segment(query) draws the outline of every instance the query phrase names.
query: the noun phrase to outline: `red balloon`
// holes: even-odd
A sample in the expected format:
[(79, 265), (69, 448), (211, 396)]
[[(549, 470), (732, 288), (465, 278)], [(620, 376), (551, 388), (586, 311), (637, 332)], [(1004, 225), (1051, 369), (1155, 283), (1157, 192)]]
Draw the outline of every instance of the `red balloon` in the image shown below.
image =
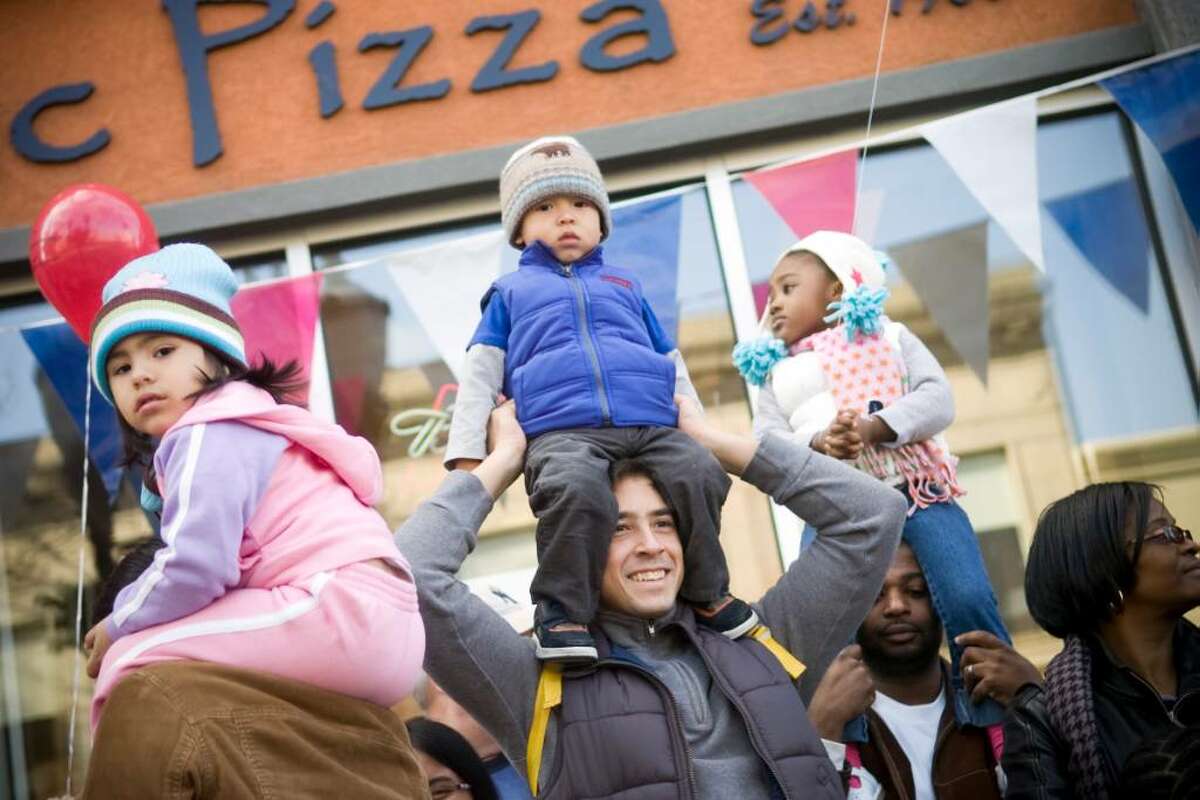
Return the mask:
[(33, 275), (45, 297), (60, 313), (86, 344), (90, 338), (90, 327), (102, 303), (102, 291), (106, 282), (127, 263), (137, 257), (159, 249), (158, 238), (152, 221), (142, 207), (123, 192), (104, 184), (75, 184), (59, 192), (43, 207), (31, 231), (29, 255)]

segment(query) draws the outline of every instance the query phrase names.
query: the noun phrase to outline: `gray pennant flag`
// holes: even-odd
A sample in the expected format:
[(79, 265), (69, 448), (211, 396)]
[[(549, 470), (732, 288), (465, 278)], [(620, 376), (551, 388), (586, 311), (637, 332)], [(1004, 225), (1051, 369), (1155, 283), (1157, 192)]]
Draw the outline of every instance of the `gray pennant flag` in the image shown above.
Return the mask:
[(924, 239), (888, 248), (888, 253), (924, 304), (952, 347), (958, 352), (982, 383), (986, 386), (989, 349), (988, 273), (987, 268), (987, 221), (975, 225), (946, 232)]

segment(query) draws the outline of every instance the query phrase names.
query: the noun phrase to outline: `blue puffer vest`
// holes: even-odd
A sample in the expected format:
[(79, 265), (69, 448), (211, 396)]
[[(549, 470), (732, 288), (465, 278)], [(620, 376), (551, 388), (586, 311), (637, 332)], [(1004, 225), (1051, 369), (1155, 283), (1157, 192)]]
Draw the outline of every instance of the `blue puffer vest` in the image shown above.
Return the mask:
[(604, 263), (600, 246), (571, 266), (561, 265), (547, 246), (537, 242), (523, 250), (518, 270), (497, 280), (482, 300), (485, 307), (493, 292), (499, 293), (509, 313), (511, 324), (505, 361), (504, 394), (515, 399), (519, 420), (528, 438), (553, 430), (596, 427), (677, 426), (677, 411), (674, 405), (675, 368), (672, 358), (655, 352), (642, 315), (643, 294), (638, 279), (631, 273)]

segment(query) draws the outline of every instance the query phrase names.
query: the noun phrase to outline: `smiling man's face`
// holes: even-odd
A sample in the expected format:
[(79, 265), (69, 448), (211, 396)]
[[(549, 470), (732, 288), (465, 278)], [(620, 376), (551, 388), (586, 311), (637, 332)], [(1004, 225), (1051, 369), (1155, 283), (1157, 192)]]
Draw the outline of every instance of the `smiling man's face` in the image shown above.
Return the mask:
[(674, 606), (683, 576), (683, 557), (681, 541), (672, 513), (649, 479), (639, 474), (620, 478), (612, 487), (619, 509), (619, 522), (610, 544), (601, 587), (600, 603), (607, 609), (647, 619), (655, 619), (667, 613)]
[(857, 640), (862, 647), (864, 660), (874, 673), (898, 677), (920, 673), (937, 658), (942, 639), (942, 626), (934, 610), (924, 575), (910, 547), (902, 542), (896, 553), (876, 600), (858, 631)]

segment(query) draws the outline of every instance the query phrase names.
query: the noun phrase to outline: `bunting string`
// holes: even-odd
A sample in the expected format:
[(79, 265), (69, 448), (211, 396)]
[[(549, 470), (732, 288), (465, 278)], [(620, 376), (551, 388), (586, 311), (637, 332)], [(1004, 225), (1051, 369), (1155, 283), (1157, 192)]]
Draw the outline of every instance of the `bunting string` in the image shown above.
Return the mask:
[(881, 34), (878, 48), (863, 144), (858, 171), (850, 231), (857, 230), (858, 199), (862, 193), (862, 188), (870, 142), (874, 111), (876, 106), (878, 88), (890, 13), (890, 0), (880, 0), (883, 7), (883, 19), (881, 27)]

